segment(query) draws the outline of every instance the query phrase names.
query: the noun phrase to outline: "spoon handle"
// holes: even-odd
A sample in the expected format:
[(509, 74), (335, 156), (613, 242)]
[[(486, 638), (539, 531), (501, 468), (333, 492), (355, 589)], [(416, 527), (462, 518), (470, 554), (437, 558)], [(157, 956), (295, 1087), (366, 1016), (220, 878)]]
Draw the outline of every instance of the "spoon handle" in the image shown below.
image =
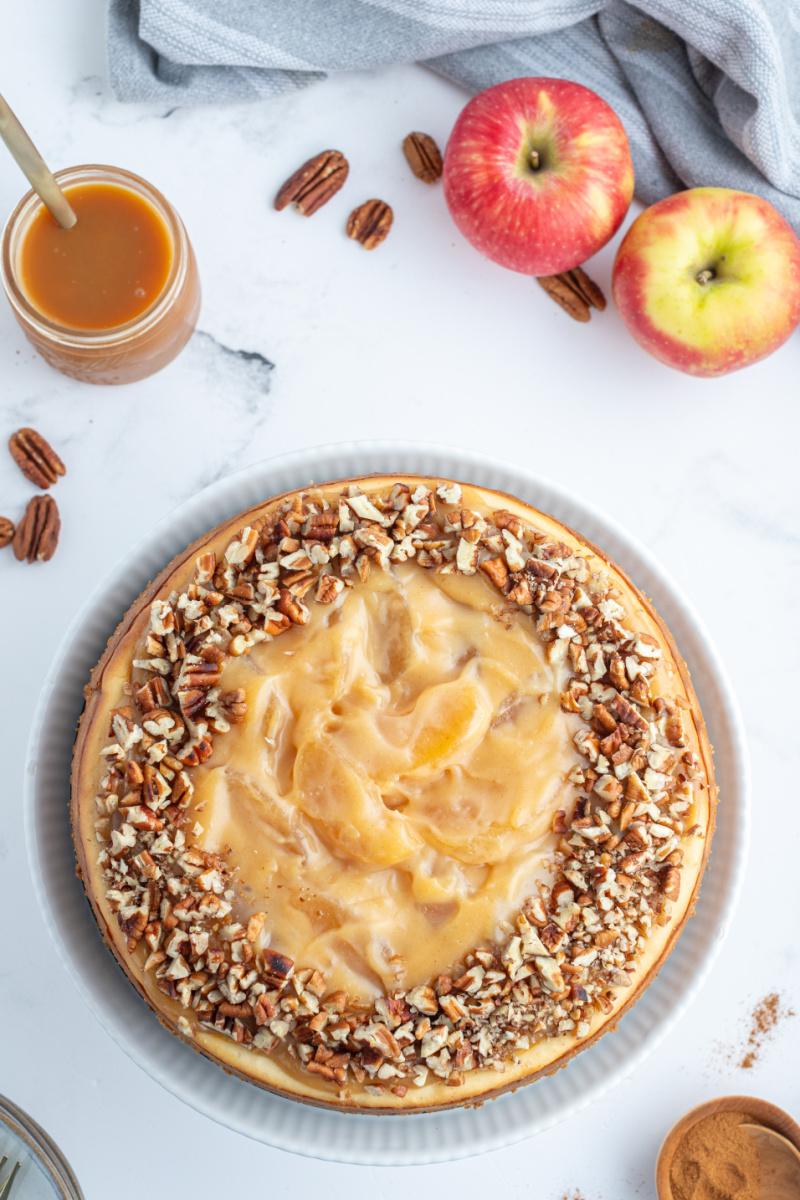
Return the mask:
[(0, 94), (0, 136), (36, 192), (59, 225), (67, 230), (76, 224), (77, 217), (33, 143), (4, 98)]

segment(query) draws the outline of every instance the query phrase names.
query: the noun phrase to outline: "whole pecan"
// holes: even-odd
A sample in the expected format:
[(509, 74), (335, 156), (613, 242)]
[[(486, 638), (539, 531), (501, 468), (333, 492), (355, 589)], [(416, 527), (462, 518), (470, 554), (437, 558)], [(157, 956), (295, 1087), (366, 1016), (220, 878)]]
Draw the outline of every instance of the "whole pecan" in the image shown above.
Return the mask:
[(30, 501), (13, 537), (13, 551), (18, 560), (26, 559), (30, 563), (37, 561), (50, 561), (57, 547), (60, 528), (60, 518), (57, 505), (50, 495), (35, 497)]
[(347, 236), (363, 245), (365, 249), (370, 250), (375, 248), (385, 240), (393, 223), (393, 213), (391, 207), (381, 200), (371, 199), (353, 210), (348, 219), (346, 230)]
[(442, 157), (438, 147), (432, 137), (424, 133), (418, 132), (411, 132), (404, 140), (402, 146), (405, 156), (414, 175), (423, 182), (431, 184), (437, 181), (442, 175)]
[(11, 543), (14, 535), (15, 527), (13, 522), (4, 517), (0, 517), (0, 548), (3, 548)]
[(557, 275), (537, 277), (537, 282), (557, 303), (575, 319), (584, 324), (590, 320), (590, 308), (595, 307), (599, 312), (606, 308), (606, 300), (601, 290), (579, 266), (571, 270)]
[(573, 288), (581, 294), (590, 306), (602, 312), (606, 307), (606, 299), (601, 289), (586, 273), (582, 268), (579, 266), (566, 273)]
[(274, 202), (275, 209), (280, 211), (293, 202), (301, 215), (310, 216), (335, 195), (345, 182), (349, 171), (349, 165), (345, 157), (338, 150), (326, 150), (311, 158), (288, 179), (280, 189)]
[(30, 428), (21, 428), (12, 435), (9, 441), (9, 449), (15, 461), (23, 473), (35, 486), (46, 489), (56, 482), (59, 476), (65, 475), (66, 469), (62, 461), (42, 435)]

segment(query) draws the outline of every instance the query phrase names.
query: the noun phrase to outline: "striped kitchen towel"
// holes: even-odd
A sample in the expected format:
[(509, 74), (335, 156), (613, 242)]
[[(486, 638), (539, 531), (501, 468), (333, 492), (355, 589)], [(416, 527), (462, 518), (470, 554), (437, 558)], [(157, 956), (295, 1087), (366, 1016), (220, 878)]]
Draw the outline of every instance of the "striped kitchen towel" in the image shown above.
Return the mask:
[(684, 186), (716, 185), (756, 192), (770, 200), (800, 233), (800, 0), (511, 0), (224, 0), (109, 0), (109, 59), (111, 83), (119, 100), (164, 100), (177, 105), (264, 98), (306, 86), (334, 71), (374, 69), (394, 63), (418, 61), (474, 92), (501, 81), (523, 75), (547, 75), (577, 80), (600, 94), (619, 114), (630, 138), (639, 198), (648, 204)]

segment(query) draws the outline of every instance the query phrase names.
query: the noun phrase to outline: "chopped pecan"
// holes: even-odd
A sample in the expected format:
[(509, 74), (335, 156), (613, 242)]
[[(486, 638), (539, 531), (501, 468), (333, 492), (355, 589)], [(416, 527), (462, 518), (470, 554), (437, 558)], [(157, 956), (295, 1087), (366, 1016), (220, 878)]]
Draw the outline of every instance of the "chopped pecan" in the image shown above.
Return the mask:
[(5, 517), (0, 517), (0, 549), (11, 543), (14, 535), (15, 529), (14, 523)]
[(542, 942), (550, 953), (555, 953), (562, 946), (566, 938), (565, 934), (556, 924), (550, 923), (541, 930), (540, 937)]
[(379, 199), (371, 199), (354, 209), (349, 216), (346, 229), (348, 237), (358, 242), (368, 250), (374, 249), (386, 239), (393, 222), (393, 212), (389, 205)]
[(254, 1007), (254, 1017), (257, 1025), (260, 1026), (265, 1024), (276, 1016), (277, 1011), (274, 1004), (266, 994), (263, 994), (258, 997)]
[(341, 581), (334, 576), (327, 574), (319, 576), (315, 599), (320, 603), (327, 604), (332, 603), (343, 589)]
[(531, 604), (533, 601), (533, 595), (528, 581), (523, 574), (512, 575), (511, 579), (514, 585), (508, 593), (508, 600), (521, 605)]
[(242, 1003), (236, 1004), (224, 1001), (218, 1005), (217, 1011), (220, 1016), (239, 1018), (253, 1018), (253, 1009), (249, 1003)]
[(134, 697), (138, 706), (143, 714), (164, 707), (169, 704), (171, 697), (166, 684), (160, 676), (156, 675), (139, 688), (134, 688)]
[(312, 514), (305, 537), (309, 540), (314, 541), (329, 542), (335, 537), (338, 521), (336, 513), (329, 511)]
[(668, 742), (675, 747), (682, 747), (685, 745), (683, 720), (680, 713), (674, 713), (667, 718), (665, 731)]
[(133, 952), (144, 934), (147, 926), (147, 913), (141, 910), (137, 910), (133, 915), (126, 919), (120, 921), (120, 927), (122, 932), (127, 938), (127, 948), (129, 953)]
[(263, 953), (263, 957), (265, 969), (270, 975), (280, 978), (281, 980), (288, 979), (292, 974), (294, 967), (294, 961), (286, 956), (266, 949)]
[(522, 524), (520, 518), (516, 515), (507, 510), (502, 509), (493, 511), (493, 521), (498, 529), (508, 529), (515, 537), (520, 537), (522, 530)]
[(185, 724), (180, 715), (174, 710), (162, 708), (158, 708), (149, 711), (144, 717), (143, 724), (145, 731), (158, 738), (164, 738), (170, 743), (178, 743), (185, 733)]
[(29, 563), (36, 561), (49, 561), (56, 550), (60, 528), (60, 517), (56, 503), (51, 496), (36, 496), (30, 502), (13, 536), (13, 549), (16, 558), (21, 561), (26, 558)]
[(205, 691), (200, 688), (187, 688), (179, 689), (177, 695), (183, 714), (187, 719), (194, 720), (205, 706), (207, 698)]
[(288, 204), (293, 203), (299, 212), (306, 217), (312, 215), (338, 192), (346, 180), (349, 170), (349, 165), (345, 157), (338, 150), (326, 150), (311, 158), (288, 179), (280, 189), (274, 203), (275, 210), (282, 211)]
[(626, 777), (625, 786), (625, 795), (627, 800), (635, 803), (639, 803), (647, 801), (649, 796), (647, 789), (641, 779), (635, 771), (631, 771)]
[(537, 579), (552, 580), (558, 573), (558, 568), (552, 564), (536, 558), (530, 558), (526, 565), (526, 571)]
[(509, 575), (508, 569), (504, 559), (498, 556), (497, 558), (486, 561), (480, 564), (480, 570), (484, 572), (492, 581), (498, 589), (502, 590), (508, 581)]
[(674, 902), (679, 899), (681, 882), (680, 869), (676, 866), (670, 866), (663, 876), (662, 889), (666, 898)]
[(196, 558), (196, 567), (195, 578), (198, 583), (207, 583), (212, 580), (216, 570), (216, 557), (213, 551), (205, 551)]
[(595, 720), (604, 733), (608, 734), (612, 734), (617, 731), (618, 726), (616, 721), (603, 703), (596, 703), (593, 708), (593, 715)]
[(636, 708), (632, 705), (621, 695), (617, 695), (610, 704), (610, 708), (619, 720), (635, 728), (646, 731), (648, 728), (648, 723), (639, 713)]
[(411, 132), (404, 140), (402, 146), (404, 154), (414, 175), (423, 182), (431, 184), (437, 181), (442, 175), (442, 157), (438, 147), (430, 135), (419, 132)]
[(624, 663), (620, 655), (616, 652), (611, 654), (609, 669), (609, 676), (612, 686), (619, 691), (627, 690), (629, 685)]
[(21, 428), (12, 435), (9, 441), (9, 448), (12, 456), (22, 472), (36, 487), (47, 489), (66, 473), (66, 469), (62, 461), (42, 435), (30, 428)]
[(195, 766), (207, 760), (213, 751), (213, 744), (210, 737), (205, 736), (193, 743), (190, 743), (181, 749), (178, 756), (181, 762), (187, 766)]
[(246, 692), (242, 687), (225, 692), (220, 695), (219, 702), (227, 719), (230, 723), (237, 724), (243, 722), (247, 716), (248, 706), (246, 700)]
[(326, 1064), (311, 1060), (306, 1064), (306, 1068), (310, 1073), (319, 1075), (327, 1080), (332, 1082), (336, 1080), (334, 1070)]
[(246, 931), (247, 940), (252, 943), (256, 942), (262, 931), (266, 920), (266, 914), (263, 912), (254, 913), (249, 919)]
[(296, 625), (303, 625), (307, 623), (309, 618), (309, 611), (299, 600), (295, 600), (291, 593), (286, 588), (281, 588), (277, 607), (279, 612), (288, 617), (291, 622)]

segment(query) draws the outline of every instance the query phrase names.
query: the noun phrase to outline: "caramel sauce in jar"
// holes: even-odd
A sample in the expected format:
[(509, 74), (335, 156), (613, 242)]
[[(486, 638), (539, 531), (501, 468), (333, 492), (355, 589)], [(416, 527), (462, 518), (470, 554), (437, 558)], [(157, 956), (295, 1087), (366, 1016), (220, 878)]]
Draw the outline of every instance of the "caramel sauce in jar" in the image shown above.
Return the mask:
[(141, 178), (119, 168), (88, 165), (59, 172), (55, 176), (79, 219), (73, 228), (63, 231), (33, 192), (23, 198), (4, 229), (2, 251), (2, 281), (12, 308), (29, 341), (51, 365), (64, 373), (87, 382), (109, 384), (132, 382), (152, 374), (171, 362), (187, 342), (195, 326), (200, 306), (200, 284), (192, 247), (177, 213), (158, 191)]

